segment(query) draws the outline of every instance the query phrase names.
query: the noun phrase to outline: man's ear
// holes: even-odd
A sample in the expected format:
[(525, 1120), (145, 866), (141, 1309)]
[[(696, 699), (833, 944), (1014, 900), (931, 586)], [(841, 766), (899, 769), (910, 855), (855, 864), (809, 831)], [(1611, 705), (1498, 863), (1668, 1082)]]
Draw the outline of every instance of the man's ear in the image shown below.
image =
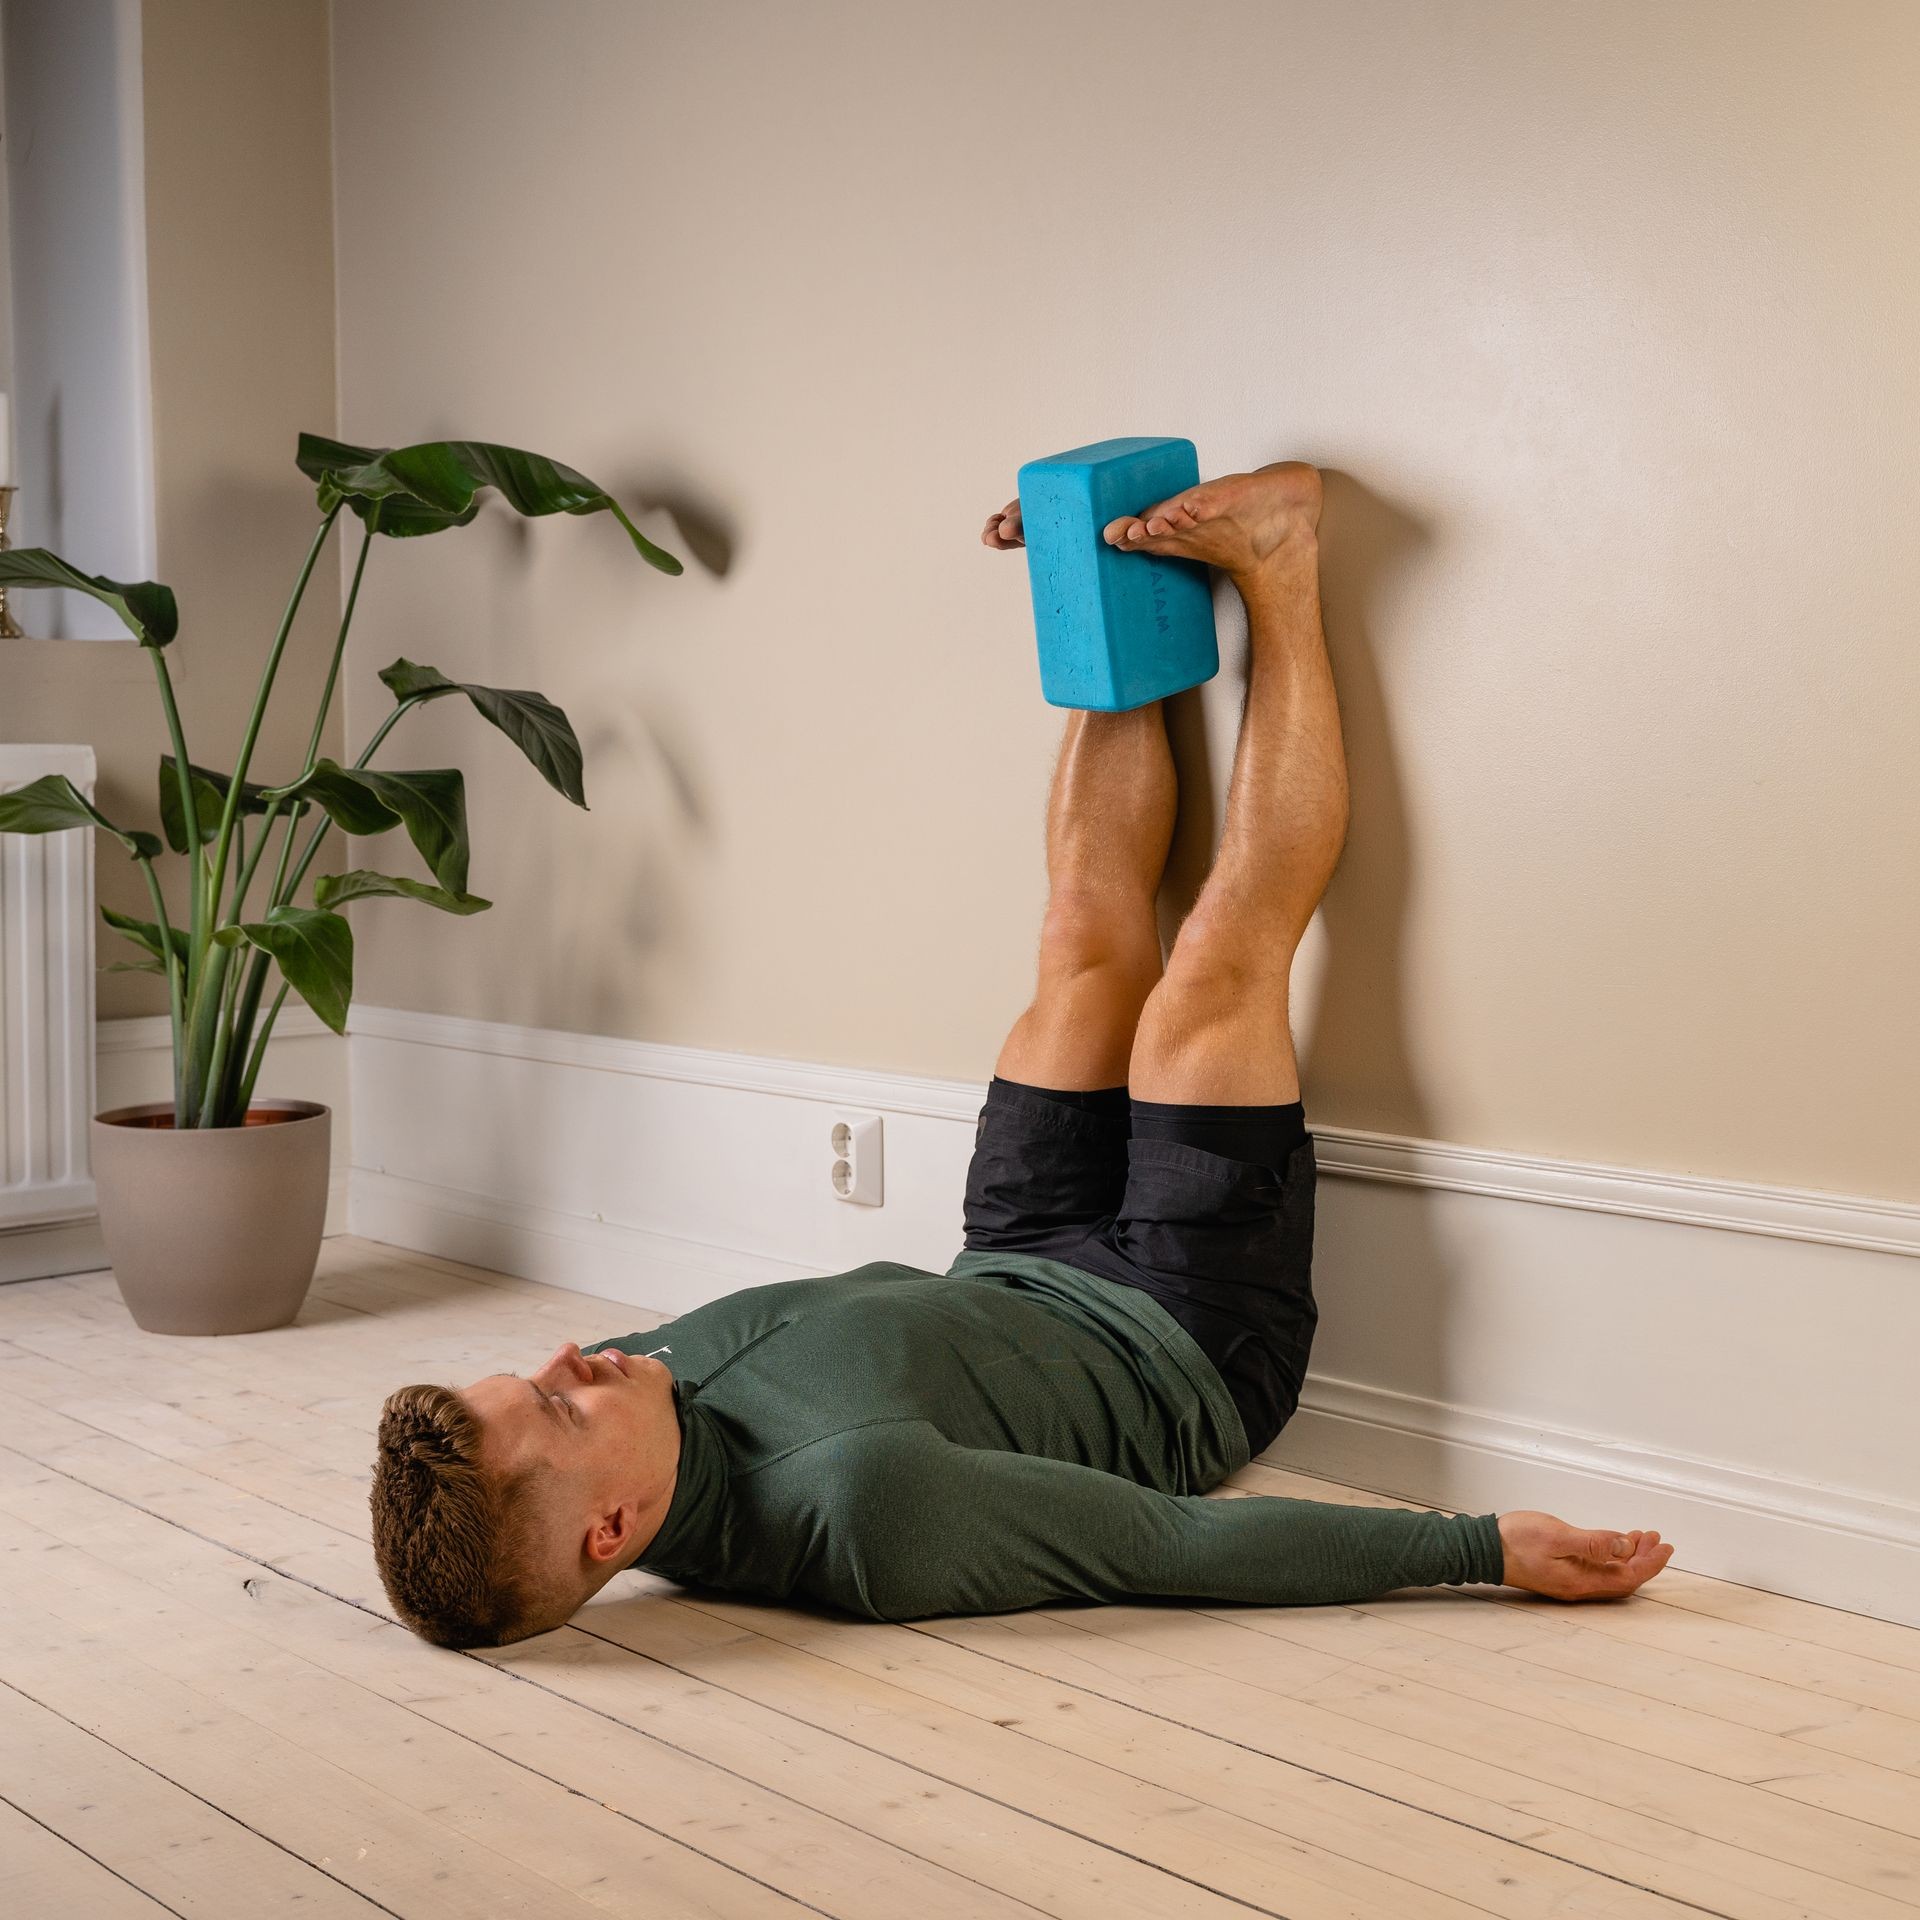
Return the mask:
[(636, 1512), (630, 1504), (624, 1504), (598, 1514), (590, 1524), (585, 1541), (585, 1550), (588, 1560), (600, 1566), (631, 1550), (636, 1530)]

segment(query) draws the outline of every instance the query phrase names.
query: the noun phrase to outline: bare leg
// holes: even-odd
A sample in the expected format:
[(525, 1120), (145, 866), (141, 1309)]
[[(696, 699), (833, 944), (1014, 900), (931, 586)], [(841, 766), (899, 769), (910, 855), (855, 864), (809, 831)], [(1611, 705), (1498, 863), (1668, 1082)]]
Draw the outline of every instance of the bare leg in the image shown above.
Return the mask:
[(1301, 1097), (1287, 1008), (1292, 957), (1336, 866), (1347, 833), (1348, 795), (1340, 719), (1321, 623), (1318, 578), (1319, 476), (1310, 466), (1288, 463), (1200, 485), (1138, 519), (1116, 521), (1106, 531), (1112, 545), (1204, 559), (1227, 570), (1248, 608), (1251, 670), (1221, 841), (1210, 875), (1177, 940), (1164, 977), (1142, 1012), (1128, 1079), (1136, 1097), (1155, 1102), (1237, 1105), (1284, 1104)]
[(1067, 724), (1051, 792), (1047, 819), (1048, 903), (1042, 933), (1035, 997), (1004, 1042), (995, 1071), (1005, 1079), (1062, 1090), (1083, 1091), (1124, 1084), (1140, 1010), (1160, 978), (1163, 965), (1154, 903), (1171, 841), (1178, 786), (1159, 702), (1125, 713), (1075, 712)]
[[(1320, 622), (1317, 539), (1320, 486), (1313, 468), (1289, 463), (1208, 483), (1105, 530), (1112, 545), (1203, 559), (1228, 571), (1248, 608), (1251, 646), (1250, 683), (1228, 795), (1227, 819), (1213, 869), (1141, 1014), (1129, 1074), (1131, 1093), (1146, 1101), (1206, 1105), (1285, 1105), (1300, 1096), (1286, 1003), (1292, 957), (1339, 859), (1348, 822), (1348, 794), (1339, 714)], [(1666, 1566), (1674, 1549), (1655, 1532), (1580, 1529), (1545, 1513), (1521, 1510), (1500, 1516), (1505, 1583), (1559, 1599), (1615, 1598), (1632, 1592)], [(990, 520), (988, 544), (1005, 539)]]

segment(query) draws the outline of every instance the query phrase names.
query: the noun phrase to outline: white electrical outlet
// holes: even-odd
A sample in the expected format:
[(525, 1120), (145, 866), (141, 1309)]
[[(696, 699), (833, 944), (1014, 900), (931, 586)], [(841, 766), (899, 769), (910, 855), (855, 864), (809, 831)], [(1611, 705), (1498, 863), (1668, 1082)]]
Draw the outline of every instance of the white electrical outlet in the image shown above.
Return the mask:
[(844, 1112), (834, 1114), (830, 1136), (830, 1180), (837, 1198), (855, 1204), (875, 1206), (883, 1205), (883, 1139), (881, 1117)]

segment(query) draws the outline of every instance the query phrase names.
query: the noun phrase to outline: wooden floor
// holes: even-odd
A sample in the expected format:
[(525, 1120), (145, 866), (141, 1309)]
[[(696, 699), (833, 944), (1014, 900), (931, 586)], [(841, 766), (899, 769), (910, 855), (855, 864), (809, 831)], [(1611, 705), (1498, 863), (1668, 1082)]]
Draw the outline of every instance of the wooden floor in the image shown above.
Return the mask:
[[(0, 1287), (0, 1912), (12, 1920), (133, 1916), (830, 1915), (855, 1920), (971, 1920), (1020, 1915), (1418, 1920), (1475, 1915), (1911, 1918), (1920, 1903), (1920, 1633), (1671, 1571), (1645, 1597), (1585, 1610), (1450, 1592), (1350, 1608), (1084, 1607), (896, 1626), (693, 1597), (645, 1575), (620, 1577), (564, 1631), (483, 1657), (428, 1649), (391, 1622), (366, 1545), (370, 1439), (384, 1392), (403, 1381), (527, 1367), (565, 1338), (597, 1339), (652, 1320), (589, 1298), (347, 1239), (331, 1241), (298, 1326), (238, 1340), (153, 1338), (134, 1329), (107, 1274)], [(1250, 1466), (1237, 1489), (1366, 1499)]]

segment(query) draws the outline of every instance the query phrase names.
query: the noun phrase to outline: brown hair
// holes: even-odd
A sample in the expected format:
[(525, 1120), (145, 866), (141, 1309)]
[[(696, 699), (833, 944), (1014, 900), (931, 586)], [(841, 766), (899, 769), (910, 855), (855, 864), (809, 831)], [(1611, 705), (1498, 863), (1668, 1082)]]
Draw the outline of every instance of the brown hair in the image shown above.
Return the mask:
[(538, 1567), (537, 1493), (548, 1472), (538, 1465), (507, 1476), (481, 1463), (482, 1423), (458, 1394), (443, 1385), (425, 1384), (402, 1387), (388, 1397), (382, 1409), (370, 1499), (375, 1559), (389, 1599), (406, 1626), (437, 1645), (458, 1648), (500, 1645), (561, 1625), (579, 1602), (558, 1570)]

